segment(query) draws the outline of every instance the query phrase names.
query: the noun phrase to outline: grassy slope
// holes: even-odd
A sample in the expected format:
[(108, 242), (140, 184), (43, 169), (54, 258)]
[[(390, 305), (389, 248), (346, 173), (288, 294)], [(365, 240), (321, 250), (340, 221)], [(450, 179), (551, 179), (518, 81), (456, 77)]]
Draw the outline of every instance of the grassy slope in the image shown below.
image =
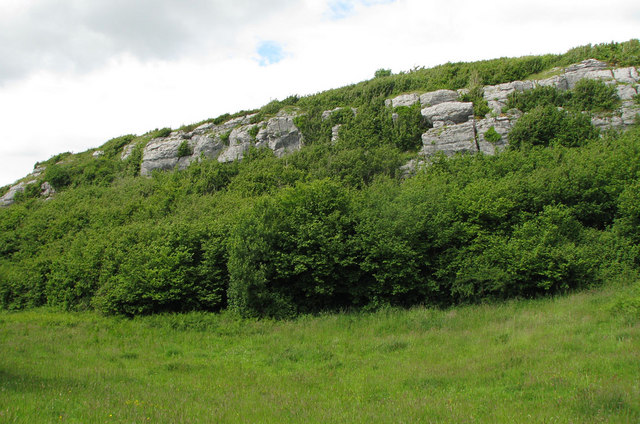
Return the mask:
[(385, 310), (370, 314), (341, 314), (302, 318), (292, 321), (242, 321), (225, 314), (158, 315), (131, 320), (101, 317), (91, 313), (68, 313), (39, 309), (15, 313), (0, 313), (0, 422), (185, 422), (581, 422), (640, 422), (640, 323), (637, 307), (630, 315), (610, 311), (621, 290), (610, 288), (561, 297), (454, 308), (446, 311), (418, 308), (406, 311)]

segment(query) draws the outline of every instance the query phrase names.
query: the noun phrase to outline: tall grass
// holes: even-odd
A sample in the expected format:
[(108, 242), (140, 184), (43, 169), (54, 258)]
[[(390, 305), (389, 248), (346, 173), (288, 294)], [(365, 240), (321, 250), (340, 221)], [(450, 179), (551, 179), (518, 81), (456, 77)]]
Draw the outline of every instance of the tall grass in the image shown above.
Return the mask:
[(619, 295), (614, 288), (540, 300), (515, 301), (442, 310), (419, 308), (408, 310), (387, 309), (372, 313), (349, 313), (302, 317), (292, 321), (244, 320), (225, 314), (198, 313), (142, 317), (130, 320), (87, 313), (67, 313), (44, 309), (0, 314), (0, 422), (34, 423), (47, 422), (98, 423), (138, 422), (188, 423), (221, 422), (396, 422), (519, 422), (640, 422), (640, 305), (633, 306), (640, 292), (636, 286)]

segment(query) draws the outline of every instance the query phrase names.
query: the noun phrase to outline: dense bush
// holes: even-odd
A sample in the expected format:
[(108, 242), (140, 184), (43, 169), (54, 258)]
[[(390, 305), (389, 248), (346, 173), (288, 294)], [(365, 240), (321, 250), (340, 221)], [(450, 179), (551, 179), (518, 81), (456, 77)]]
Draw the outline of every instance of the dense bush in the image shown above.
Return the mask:
[(578, 111), (584, 111), (597, 112), (612, 111), (620, 105), (620, 101), (615, 86), (605, 84), (602, 80), (582, 79), (576, 83), (575, 87), (571, 90), (568, 102), (572, 109)]
[(581, 113), (565, 111), (549, 104), (548, 106), (539, 106), (522, 116), (515, 124), (508, 137), (510, 146), (514, 148), (523, 148), (529, 146), (540, 146), (559, 145), (569, 147), (574, 147), (582, 145), (598, 137), (598, 131), (593, 127), (589, 116)]
[[(10, 309), (47, 305), (70, 309), (94, 308), (109, 314), (136, 315), (167, 311), (216, 310), (229, 306), (243, 315), (283, 317), (326, 310), (420, 304), (441, 305), (562, 292), (636, 273), (640, 264), (640, 185), (640, 129), (598, 137), (587, 116), (574, 109), (610, 110), (611, 88), (600, 83), (582, 83), (567, 93), (542, 88), (513, 96), (510, 101), (526, 112), (508, 136), (513, 148), (494, 156), (437, 157), (413, 178), (399, 179), (400, 167), (415, 156), (425, 124), (417, 106), (394, 109), (384, 106), (385, 99), (404, 92), (468, 88), (481, 115), (479, 85), (506, 82), (591, 57), (627, 64), (640, 64), (636, 42), (588, 47), (562, 55), (449, 64), (392, 75), (305, 97), (272, 102), (253, 117), (260, 120), (284, 107), (301, 109), (296, 121), (305, 136), (305, 148), (280, 159), (267, 149), (250, 149), (241, 162), (194, 161), (186, 170), (152, 174), (151, 178), (136, 178), (145, 144), (154, 137), (170, 135), (171, 129), (156, 130), (139, 137), (123, 136), (104, 143), (104, 155), (95, 159), (90, 152), (58, 155), (43, 163), (47, 168), (43, 176), (59, 189), (54, 199), (44, 202), (26, 195), (10, 208), (0, 208), (0, 307)], [(202, 122), (223, 123), (247, 111)], [(124, 145), (134, 146), (128, 159), (119, 159)], [(331, 141), (334, 126), (341, 125), (338, 140)], [(489, 130), (483, 135), (490, 140), (498, 134)], [(322, 112), (337, 109), (329, 117)]]
[(284, 317), (296, 314), (350, 306), (353, 298), (352, 291), (358, 287), (358, 270), (353, 261), (353, 250), (349, 247), (354, 225), (348, 192), (339, 185), (328, 180), (319, 180), (306, 184), (300, 184), (273, 197), (260, 200), (247, 215), (242, 217), (235, 227), (230, 246), (229, 269), (230, 276), (229, 301), (231, 307), (243, 315)]
[(182, 157), (191, 156), (193, 153), (192, 149), (187, 140), (183, 140), (179, 146), (178, 149), (177, 153), (178, 157)]

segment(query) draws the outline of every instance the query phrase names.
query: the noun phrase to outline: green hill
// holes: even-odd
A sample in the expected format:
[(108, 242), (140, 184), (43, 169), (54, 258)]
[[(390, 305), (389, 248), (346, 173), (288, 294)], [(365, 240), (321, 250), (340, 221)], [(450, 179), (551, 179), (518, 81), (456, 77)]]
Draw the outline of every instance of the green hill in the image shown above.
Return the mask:
[[(640, 129), (628, 124), (637, 105), (637, 69), (640, 64), (640, 42), (633, 41), (575, 48), (565, 54), (448, 64), (391, 75), (381, 69), (372, 80), (308, 96), (275, 101), (258, 110), (238, 112), (174, 130), (166, 128), (112, 139), (97, 149), (77, 154), (63, 153), (39, 164), (18, 190), (6, 187), (0, 194), (11, 194), (14, 204), (0, 209), (0, 308), (12, 310), (46, 305), (71, 310), (94, 309), (107, 314), (136, 315), (169, 312), (232, 310), (246, 317), (286, 317), (317, 312), (420, 305), (443, 306), (568, 292), (635, 276), (638, 265), (640, 180)], [(472, 113), (453, 123), (416, 103), (396, 106), (393, 100), (404, 94), (415, 96), (446, 89), (458, 97), (452, 108)], [(586, 59), (597, 59), (596, 67), (584, 80), (574, 81), (567, 76)], [(487, 93), (517, 79), (532, 89), (514, 91), (501, 99)], [(472, 137), (451, 138), (456, 149), (444, 151), (443, 137), (462, 128)], [(568, 86), (541, 86), (538, 81), (553, 81), (561, 73)], [(45, 183), (56, 191), (46, 200), (40, 195)], [(616, 77), (610, 81), (598, 79), (600, 70)], [(465, 142), (474, 151), (495, 153), (469, 155)]]

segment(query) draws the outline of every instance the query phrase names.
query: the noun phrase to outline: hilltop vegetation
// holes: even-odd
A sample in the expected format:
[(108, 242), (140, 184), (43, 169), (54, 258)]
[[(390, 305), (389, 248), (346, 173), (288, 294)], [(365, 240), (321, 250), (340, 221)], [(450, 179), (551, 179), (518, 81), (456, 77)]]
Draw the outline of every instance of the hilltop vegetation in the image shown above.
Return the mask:
[[(604, 84), (585, 84), (562, 96), (545, 89), (509, 100), (527, 112), (510, 134), (511, 149), (496, 156), (439, 157), (413, 178), (403, 179), (400, 167), (415, 156), (426, 125), (417, 106), (392, 110), (383, 104), (388, 97), (409, 91), (469, 88), (467, 100), (473, 102), (476, 115), (488, 113), (476, 89), (479, 84), (494, 84), (528, 78), (592, 57), (616, 65), (640, 65), (640, 42), (634, 41), (576, 48), (565, 54), (451, 64), (392, 75), (381, 73), (372, 80), (306, 97), (292, 96), (257, 109), (256, 122), (285, 108), (299, 111), (296, 123), (304, 135), (304, 149), (279, 159), (269, 149), (251, 150), (240, 162), (224, 163), (202, 159), (182, 171), (156, 172), (149, 178), (138, 176), (143, 147), (152, 138), (169, 135), (171, 129), (154, 130), (142, 136), (127, 135), (108, 141), (95, 157), (92, 152), (59, 155), (39, 165), (47, 167), (41, 177), (59, 192), (49, 201), (38, 199), (37, 183), (26, 189), (17, 203), (0, 211), (0, 306), (9, 310), (47, 305), (73, 310), (95, 309), (106, 314), (138, 315), (174, 311), (218, 311), (229, 307), (244, 316), (288, 317), (307, 313), (423, 304), (443, 306), (493, 299), (531, 297), (589, 287), (618, 277), (629, 278), (637, 273), (640, 236), (640, 128), (623, 133), (599, 134), (583, 111), (609, 111), (617, 106)], [(204, 121), (221, 123), (248, 111)], [(339, 142), (331, 142), (333, 127), (341, 124)], [(124, 146), (133, 146), (128, 158), (120, 160)], [(325, 120), (322, 111), (341, 108)]]

